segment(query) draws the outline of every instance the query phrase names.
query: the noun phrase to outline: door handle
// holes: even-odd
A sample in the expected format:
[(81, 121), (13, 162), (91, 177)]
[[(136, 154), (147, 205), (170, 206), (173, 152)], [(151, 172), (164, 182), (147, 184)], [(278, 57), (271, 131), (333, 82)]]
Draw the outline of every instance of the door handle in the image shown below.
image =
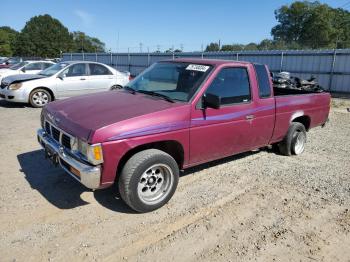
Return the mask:
[(254, 119), (254, 115), (247, 115), (246, 118), (247, 120), (251, 120)]
[(86, 80), (86, 78), (80, 78), (80, 80)]

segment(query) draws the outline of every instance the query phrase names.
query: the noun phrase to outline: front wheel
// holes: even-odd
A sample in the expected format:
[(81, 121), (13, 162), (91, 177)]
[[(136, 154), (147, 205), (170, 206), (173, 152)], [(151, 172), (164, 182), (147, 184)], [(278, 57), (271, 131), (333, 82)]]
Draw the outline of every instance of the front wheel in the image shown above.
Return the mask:
[(138, 212), (148, 212), (159, 208), (166, 204), (172, 197), (177, 187), (179, 176), (179, 169), (177, 164), (173, 157), (162, 151), (155, 149), (149, 149), (137, 153), (127, 161), (122, 170), (118, 186), (121, 197), (128, 206)]
[(36, 89), (32, 91), (29, 97), (29, 102), (32, 106), (37, 108), (42, 107), (49, 103), (52, 99), (51, 95), (47, 90), (43, 89)]

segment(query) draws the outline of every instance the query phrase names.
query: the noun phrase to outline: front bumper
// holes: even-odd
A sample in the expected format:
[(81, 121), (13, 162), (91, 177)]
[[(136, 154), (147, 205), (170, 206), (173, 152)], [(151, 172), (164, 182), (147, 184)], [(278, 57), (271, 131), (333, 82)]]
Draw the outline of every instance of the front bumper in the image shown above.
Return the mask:
[(38, 141), (44, 149), (54, 153), (58, 163), (66, 172), (81, 183), (88, 188), (93, 189), (97, 189), (100, 187), (101, 175), (101, 167), (89, 165), (80, 161), (69, 155), (63, 147), (57, 142), (48, 135), (43, 129), (39, 129), (37, 132)]
[(18, 90), (10, 90), (6, 88), (2, 89), (0, 87), (0, 98), (1, 98), (7, 101), (14, 102), (24, 102), (24, 103), (28, 102), (28, 97), (24, 91), (20, 89)]

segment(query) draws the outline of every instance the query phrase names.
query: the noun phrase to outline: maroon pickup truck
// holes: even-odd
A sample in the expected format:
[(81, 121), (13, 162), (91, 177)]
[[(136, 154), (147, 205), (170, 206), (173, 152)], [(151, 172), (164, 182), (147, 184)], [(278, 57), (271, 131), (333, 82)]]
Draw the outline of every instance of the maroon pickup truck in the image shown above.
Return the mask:
[(313, 92), (297, 90), (273, 88), (269, 70), (265, 65), (251, 63), (216, 60), (180, 59), (155, 63), (122, 89), (77, 97), (48, 104), (42, 111), (41, 120), (42, 128), (37, 133), (39, 142), (45, 150), (46, 156), (87, 187), (93, 189), (105, 188), (116, 184), (123, 200), (133, 209), (139, 212), (147, 212), (163, 206), (173, 196), (178, 183), (179, 171), (192, 166), (270, 145), (276, 146), (283, 155), (300, 155), (304, 150), (307, 131), (314, 127), (324, 125), (327, 121), (330, 108), (330, 95), (325, 92)]

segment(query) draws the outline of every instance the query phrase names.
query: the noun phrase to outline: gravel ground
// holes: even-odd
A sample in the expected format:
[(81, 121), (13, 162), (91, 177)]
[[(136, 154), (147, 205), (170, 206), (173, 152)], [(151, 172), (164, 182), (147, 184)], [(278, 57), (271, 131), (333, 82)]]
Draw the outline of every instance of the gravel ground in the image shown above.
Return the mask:
[(245, 261), (249, 260), (270, 261), (350, 261), (350, 114), (346, 109), (350, 104), (350, 100), (334, 100), (329, 124), (324, 128), (316, 128), (309, 132), (306, 151), (299, 157), (287, 157), (278, 155), (267, 149), (243, 154), (187, 170), (181, 177), (177, 191), (172, 200), (164, 207), (149, 214), (136, 214), (123, 203), (113, 189), (92, 192), (80, 185), (59, 169), (55, 168), (44, 159), (43, 153), (36, 141), (35, 132), (39, 125), (40, 110), (20, 105), (13, 105), (0, 100), (0, 144), (2, 149), (0, 153), (0, 261), (121, 261)]

